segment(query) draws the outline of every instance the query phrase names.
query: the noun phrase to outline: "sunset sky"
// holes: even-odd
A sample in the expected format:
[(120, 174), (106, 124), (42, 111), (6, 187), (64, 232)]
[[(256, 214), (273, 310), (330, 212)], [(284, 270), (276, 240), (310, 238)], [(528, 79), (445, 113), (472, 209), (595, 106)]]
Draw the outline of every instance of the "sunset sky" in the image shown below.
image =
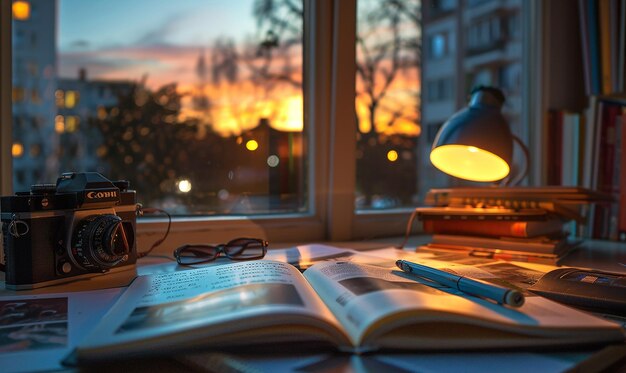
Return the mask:
[(109, 0), (105, 1), (59, 0), (58, 42), (60, 75), (66, 77), (76, 77), (78, 68), (86, 66), (90, 77), (138, 80), (147, 72), (149, 86), (156, 87), (175, 81), (186, 84), (195, 82), (195, 66), (199, 53), (204, 50), (218, 37), (227, 36), (240, 43), (247, 35), (252, 35), (256, 27), (252, 15), (252, 0), (231, 0), (227, 1), (211, 0)]
[[(105, 1), (59, 0), (59, 13), (58, 47), (59, 51), (59, 74), (64, 77), (76, 77), (80, 68), (87, 68), (88, 79), (125, 80), (139, 81), (146, 75), (148, 88), (156, 89), (166, 84), (177, 83), (179, 93), (197, 92), (201, 81), (196, 71), (199, 56), (203, 55), (209, 66), (211, 58), (211, 45), (220, 38), (229, 38), (239, 47), (247, 40), (254, 39), (256, 24), (252, 14), (254, 0), (231, 0), (227, 1), (209, 0), (111, 0)], [(269, 117), (272, 127), (285, 130), (302, 130), (302, 117), (301, 91), (285, 84), (268, 93), (246, 82), (245, 76), (246, 72), (242, 70), (243, 80), (236, 84), (223, 83), (218, 86), (209, 80), (203, 90), (210, 100), (213, 108), (210, 120), (208, 115), (203, 116), (215, 131), (225, 135), (238, 134), (257, 125), (260, 117)], [(185, 105), (181, 118), (202, 116), (191, 109), (191, 96), (187, 95), (183, 101)], [(297, 63), (301, 65), (301, 56), (297, 55)]]
[[(79, 68), (86, 68), (88, 79), (127, 80), (140, 81), (145, 75), (147, 87), (154, 89), (170, 83), (177, 83), (179, 93), (197, 92), (200, 81), (196, 72), (197, 60), (202, 53), (210, 65), (211, 46), (217, 39), (226, 37), (234, 41), (239, 49), (245, 42), (254, 39), (257, 25), (252, 15), (254, 0), (73, 0), (59, 0), (58, 45), (58, 66), (61, 77), (77, 77)], [(257, 125), (260, 117), (268, 118), (273, 127), (282, 130), (301, 131), (303, 127), (302, 90), (286, 83), (279, 84), (270, 92), (265, 91), (244, 78), (235, 84), (222, 83), (218, 86), (209, 81), (203, 90), (211, 101), (213, 109), (206, 121), (215, 131), (225, 135), (236, 135)], [(392, 126), (381, 130), (388, 134), (401, 133), (419, 135), (419, 126), (415, 124), (416, 116), (412, 96), (418, 87), (419, 76), (414, 71), (409, 78), (405, 75), (395, 81), (387, 101), (380, 103), (389, 110), (379, 110), (377, 118), (385, 122), (395, 113), (404, 113)], [(359, 96), (357, 108), (359, 114), (361, 130), (366, 131), (371, 127), (365, 101)], [(180, 117), (199, 116), (187, 103)], [(291, 63), (301, 66), (301, 49)], [(372, 36), (386, 35), (378, 30)], [(191, 102), (191, 96), (187, 95), (184, 103)]]

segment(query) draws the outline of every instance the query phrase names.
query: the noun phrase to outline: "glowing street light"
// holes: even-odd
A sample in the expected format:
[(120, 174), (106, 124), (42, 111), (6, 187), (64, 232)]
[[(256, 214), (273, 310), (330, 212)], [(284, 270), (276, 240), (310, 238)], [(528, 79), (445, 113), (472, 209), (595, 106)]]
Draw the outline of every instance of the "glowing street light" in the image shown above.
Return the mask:
[(397, 161), (398, 157), (398, 155), (397, 151), (393, 150), (390, 150), (387, 154), (387, 158), (390, 162), (394, 162)]
[(189, 193), (192, 187), (191, 183), (189, 180), (183, 179), (178, 182), (178, 187), (179, 191), (183, 193)]
[(255, 140), (250, 140), (246, 142), (246, 148), (250, 151), (254, 151), (259, 148), (257, 147), (259, 146), (257, 141)]

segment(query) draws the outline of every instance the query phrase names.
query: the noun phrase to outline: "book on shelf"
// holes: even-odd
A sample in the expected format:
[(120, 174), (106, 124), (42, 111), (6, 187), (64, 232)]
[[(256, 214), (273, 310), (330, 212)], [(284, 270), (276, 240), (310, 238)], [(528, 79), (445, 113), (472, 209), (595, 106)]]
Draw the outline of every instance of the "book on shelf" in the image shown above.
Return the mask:
[(95, 363), (125, 356), (172, 354), (205, 348), (239, 348), (252, 345), (302, 347), (306, 346), (360, 352), (384, 349), (418, 350), (544, 347), (581, 345), (624, 341), (624, 334), (619, 325), (561, 305), (540, 297), (528, 297), (522, 307), (513, 309), (484, 299), (472, 297), (446, 287), (436, 287), (394, 269), (340, 261), (316, 263), (302, 274), (291, 265), (274, 261), (260, 260), (138, 277), (129, 287), (89, 335), (79, 343), (73, 354), (65, 360), (69, 363)]
[(522, 208), (516, 209), (500, 207), (419, 207), (414, 210), (420, 220), (439, 220), (466, 221), (470, 220), (487, 221), (520, 221), (535, 220), (544, 221), (548, 219), (549, 213), (545, 209), (537, 208)]
[(588, 24), (589, 20), (588, 11), (587, 0), (578, 0), (579, 18), (579, 24), (581, 43), (583, 66), (583, 72), (585, 87), (585, 91), (587, 95), (592, 95), (591, 76), (590, 46), (589, 33), (589, 28)]
[(620, 145), (619, 148), (619, 171), (618, 173), (619, 177), (618, 186), (619, 184), (618, 211), (618, 239), (621, 241), (626, 241), (626, 114), (622, 114), (618, 119), (617, 128), (619, 128), (618, 135)]
[(563, 131), (563, 119), (562, 112), (555, 110), (549, 110), (547, 114), (547, 121), (546, 125), (548, 130), (547, 134), (549, 147), (547, 149), (547, 155), (550, 161), (547, 165), (547, 185), (560, 185), (562, 165), (562, 157), (563, 139), (562, 135)]
[[(607, 202), (611, 200), (610, 194), (598, 192), (587, 187), (571, 186), (543, 186), (539, 187), (471, 187), (437, 188), (428, 191), (425, 198), (425, 204), (440, 208), (444, 207), (449, 208), (464, 209), (480, 207), (485, 208), (497, 208), (510, 209), (515, 211), (522, 210), (534, 210), (538, 212), (543, 209), (544, 217), (550, 214), (555, 215), (567, 220), (574, 220), (581, 223), (585, 221), (590, 205), (599, 202)], [(529, 219), (517, 219), (521, 220), (531, 220)]]
[(583, 25), (587, 27), (582, 31), (587, 35), (581, 39), (588, 41), (589, 62), (590, 90), (589, 94), (598, 94), (602, 93), (601, 77), (600, 42), (599, 38), (600, 34), (598, 18), (598, 9), (596, 0), (582, 0), (579, 2), (580, 10), (583, 13), (587, 20)]
[(618, 25), (619, 35), (617, 41), (617, 92), (626, 92), (626, 0), (619, 0), (619, 14)]
[(620, 185), (621, 176), (626, 170), (626, 165), (622, 164), (624, 121), (626, 113), (626, 99), (615, 97), (600, 97), (595, 100), (595, 114), (592, 161), (590, 165), (592, 169), (588, 172), (591, 176), (589, 182), (591, 187), (612, 197), (609, 203), (597, 204), (590, 215), (590, 236), (594, 238), (615, 240), (619, 238), (619, 228), (624, 224), (620, 222), (621, 211), (625, 208), (620, 202), (626, 192)]
[(626, 81), (625, 77), (626, 63), (624, 54), (626, 41), (626, 0), (579, 0), (578, 5), (581, 45), (586, 94), (589, 95), (612, 94), (626, 91)]
[(564, 221), (556, 217), (552, 217), (545, 220), (513, 221), (493, 220), (489, 221), (485, 220), (468, 220), (460, 221), (433, 219), (423, 220), (423, 229), (425, 233), (432, 234), (457, 235), (485, 236), (494, 237), (507, 237), (528, 238), (546, 236), (555, 237), (557, 236), (562, 237), (564, 233)]
[(584, 144), (583, 140), (584, 124), (579, 113), (560, 110), (550, 110), (548, 113), (548, 141), (549, 146), (547, 151), (549, 157), (547, 185), (577, 186), (581, 184), (582, 165), (581, 156), (583, 152)]
[(598, 13), (599, 19), (598, 24), (599, 28), (600, 50), (600, 60), (601, 64), (600, 68), (601, 74), (601, 92), (604, 94), (608, 94), (612, 92), (611, 78), (611, 50), (610, 7), (610, 0), (598, 0)]

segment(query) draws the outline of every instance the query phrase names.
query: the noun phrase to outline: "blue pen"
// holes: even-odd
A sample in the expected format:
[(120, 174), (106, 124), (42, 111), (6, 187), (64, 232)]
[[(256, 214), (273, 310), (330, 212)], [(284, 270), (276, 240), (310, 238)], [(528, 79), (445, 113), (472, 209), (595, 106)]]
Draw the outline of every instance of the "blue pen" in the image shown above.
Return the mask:
[(418, 276), (458, 290), (467, 294), (493, 300), (501, 304), (506, 304), (515, 307), (520, 307), (524, 302), (524, 296), (520, 291), (489, 283), (479, 279), (473, 279), (449, 273), (445, 271), (404, 260), (396, 260), (396, 266), (406, 273), (411, 273)]

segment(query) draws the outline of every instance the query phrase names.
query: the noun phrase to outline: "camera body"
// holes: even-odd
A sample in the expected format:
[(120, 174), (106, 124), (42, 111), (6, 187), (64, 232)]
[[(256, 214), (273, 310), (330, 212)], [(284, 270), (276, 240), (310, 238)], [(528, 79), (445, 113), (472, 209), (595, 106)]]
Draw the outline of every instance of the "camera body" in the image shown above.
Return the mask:
[(136, 191), (130, 190), (128, 181), (111, 181), (96, 172), (64, 173), (55, 184), (34, 184), (29, 192), (19, 192), (12, 196), (1, 196), (0, 203), (6, 276), (6, 288), (16, 290), (37, 288), (67, 282), (108, 272), (134, 269), (137, 257), (135, 233), (137, 212)]

